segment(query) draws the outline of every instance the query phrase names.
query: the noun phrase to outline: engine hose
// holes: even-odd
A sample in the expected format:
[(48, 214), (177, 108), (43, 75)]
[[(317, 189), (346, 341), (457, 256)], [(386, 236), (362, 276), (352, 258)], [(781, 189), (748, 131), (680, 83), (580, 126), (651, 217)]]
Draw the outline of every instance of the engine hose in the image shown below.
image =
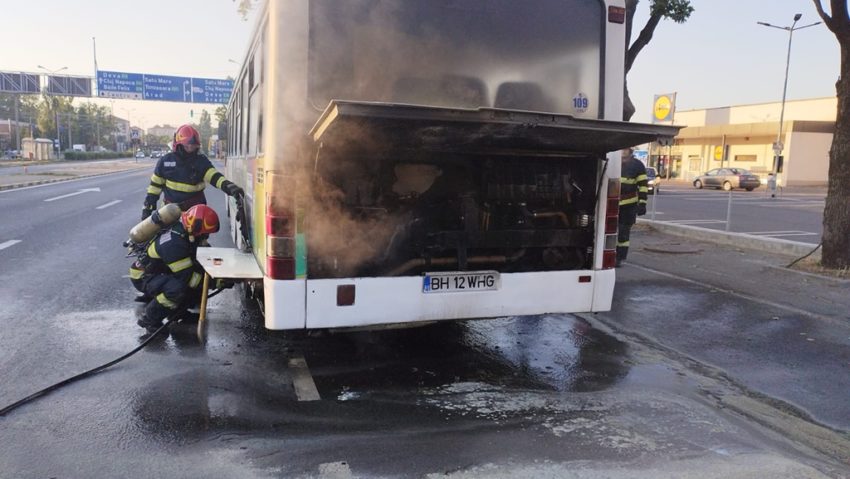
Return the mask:
[(128, 353), (112, 361), (67, 379), (43, 389), (0, 410), (0, 417), (23, 405), (47, 394), (61, 387), (76, 381), (95, 374), (112, 366), (128, 358), (143, 348), (148, 344), (161, 332), (171, 324), (174, 320), (170, 319), (147, 338), (144, 342)]

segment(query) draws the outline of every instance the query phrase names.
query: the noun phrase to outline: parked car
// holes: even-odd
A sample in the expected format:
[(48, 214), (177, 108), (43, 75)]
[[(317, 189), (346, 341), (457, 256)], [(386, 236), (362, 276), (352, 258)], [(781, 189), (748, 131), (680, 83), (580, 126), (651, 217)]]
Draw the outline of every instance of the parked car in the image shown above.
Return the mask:
[(655, 168), (651, 167), (646, 168), (647, 179), (648, 193), (653, 195), (660, 190), (660, 179)]
[(153, 152), (152, 150), (150, 157), (153, 159), (159, 158), (161, 156), (159, 151), (158, 150), (154, 150)]
[(140, 150), (141, 151), (137, 151), (135, 155), (136, 158), (145, 158), (145, 156), (146, 156), (144, 152)]
[(693, 182), (694, 187), (698, 189), (705, 187), (721, 188), (726, 191), (736, 188), (743, 188), (750, 192), (761, 185), (761, 180), (759, 176), (754, 174), (747, 170), (740, 168), (717, 168), (708, 171), (704, 174), (697, 177)]

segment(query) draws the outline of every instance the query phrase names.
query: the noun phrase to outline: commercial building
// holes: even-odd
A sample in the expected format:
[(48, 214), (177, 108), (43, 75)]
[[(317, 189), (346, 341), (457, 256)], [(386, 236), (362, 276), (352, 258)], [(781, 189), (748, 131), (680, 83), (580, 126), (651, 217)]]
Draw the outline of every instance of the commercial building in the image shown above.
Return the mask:
[[(734, 167), (747, 169), (765, 178), (774, 168), (774, 146), (779, 132), (780, 102), (774, 102), (675, 112), (674, 124), (687, 126), (682, 129), (671, 147), (651, 146), (649, 164), (658, 168), (661, 175), (692, 181), (697, 176), (713, 168)], [(779, 168), (778, 181), (780, 185), (823, 185), (827, 183), (829, 156), (837, 109), (837, 98), (831, 97), (787, 101), (780, 139), (784, 146)]]

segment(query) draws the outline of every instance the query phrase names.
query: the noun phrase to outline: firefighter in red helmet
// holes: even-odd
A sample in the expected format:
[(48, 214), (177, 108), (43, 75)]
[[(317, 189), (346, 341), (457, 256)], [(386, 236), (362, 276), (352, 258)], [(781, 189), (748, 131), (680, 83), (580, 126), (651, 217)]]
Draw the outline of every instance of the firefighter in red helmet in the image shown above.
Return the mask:
[(150, 333), (159, 328), (166, 317), (174, 319), (189, 308), (197, 305), (202, 287), (203, 270), (196, 260), (196, 251), (198, 246), (207, 239), (209, 235), (219, 230), (219, 220), (215, 210), (205, 205), (196, 205), (183, 212), (180, 219), (169, 228), (162, 231), (149, 242), (130, 269), (130, 277), (134, 287), (142, 293), (141, 301), (147, 302), (143, 316), (136, 322)]
[(174, 135), (173, 144), (173, 151), (165, 155), (158, 160), (151, 178), (144, 204), (142, 219), (147, 218), (156, 209), (159, 197), (163, 194), (165, 203), (178, 203), (184, 211), (195, 204), (206, 204), (204, 190), (207, 183), (220, 189), (230, 196), (240, 198), (244, 193), (242, 188), (227, 179), (215, 168), (207, 157), (199, 152), (201, 141), (200, 135), (196, 129), (190, 125), (183, 125), (178, 128)]

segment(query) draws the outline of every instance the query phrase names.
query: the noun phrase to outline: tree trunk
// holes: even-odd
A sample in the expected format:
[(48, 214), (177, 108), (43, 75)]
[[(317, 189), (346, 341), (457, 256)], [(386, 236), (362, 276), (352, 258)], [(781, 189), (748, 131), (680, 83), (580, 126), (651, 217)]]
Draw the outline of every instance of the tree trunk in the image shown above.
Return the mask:
[(838, 104), (836, 122), (830, 153), (828, 190), (824, 211), (822, 265), (829, 268), (850, 268), (850, 44), (845, 41), (839, 41), (841, 48), (840, 77), (836, 85)]
[(636, 110), (634, 105), (630, 98), (627, 79), (624, 83), (623, 111), (623, 121), (630, 121)]

